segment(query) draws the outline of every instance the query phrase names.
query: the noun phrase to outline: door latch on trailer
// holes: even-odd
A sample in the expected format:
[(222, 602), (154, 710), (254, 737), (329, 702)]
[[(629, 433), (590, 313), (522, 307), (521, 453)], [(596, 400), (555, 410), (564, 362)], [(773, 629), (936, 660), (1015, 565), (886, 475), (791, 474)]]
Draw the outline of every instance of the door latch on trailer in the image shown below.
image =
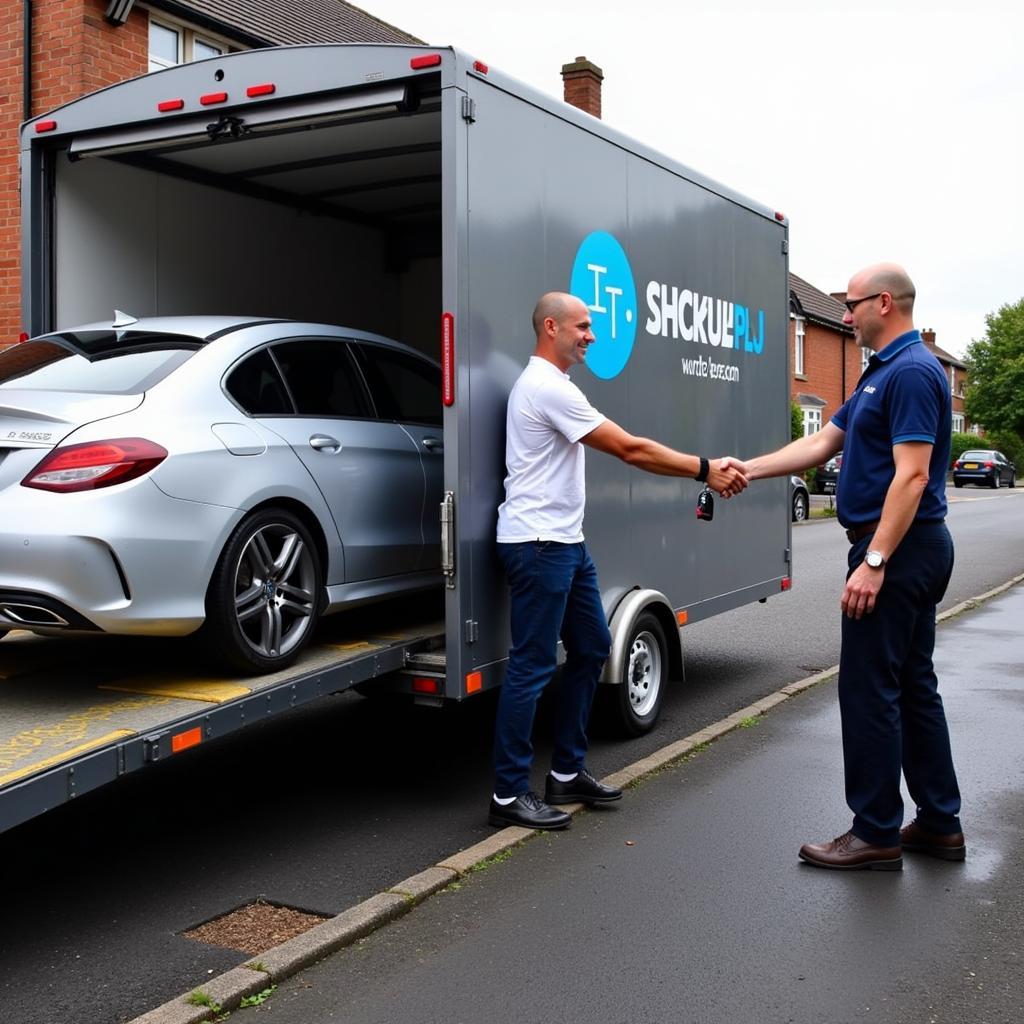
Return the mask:
[(476, 119), (475, 116), (475, 100), (468, 96), (462, 96), (462, 118), (468, 123), (474, 123)]
[(447, 589), (454, 589), (455, 585), (455, 525), (454, 492), (446, 491), (440, 506), (441, 546), (441, 566)]

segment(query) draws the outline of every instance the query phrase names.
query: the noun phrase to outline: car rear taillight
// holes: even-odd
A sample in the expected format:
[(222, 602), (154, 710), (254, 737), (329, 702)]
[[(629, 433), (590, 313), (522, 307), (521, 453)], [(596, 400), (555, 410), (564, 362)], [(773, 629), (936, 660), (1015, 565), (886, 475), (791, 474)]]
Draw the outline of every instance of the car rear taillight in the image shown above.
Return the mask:
[(985, 468), (993, 468), (995, 464), (993, 461), (987, 461), (983, 464)]
[(115, 439), (70, 445), (52, 450), (22, 481), (22, 486), (64, 493), (102, 488), (129, 481), (148, 473), (167, 457), (168, 451), (156, 443), (140, 438), (119, 438)]

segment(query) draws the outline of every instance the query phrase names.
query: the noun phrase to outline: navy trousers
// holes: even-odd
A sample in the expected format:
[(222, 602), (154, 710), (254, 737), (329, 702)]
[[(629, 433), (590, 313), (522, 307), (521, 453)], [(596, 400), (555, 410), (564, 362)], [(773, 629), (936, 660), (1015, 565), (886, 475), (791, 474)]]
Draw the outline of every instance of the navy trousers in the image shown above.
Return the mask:
[(560, 636), (566, 653), (555, 711), (552, 769), (569, 774), (582, 769), (588, 744), (586, 731), (599, 677), (610, 650), (611, 639), (598, 588), (596, 569), (585, 545), (540, 541), (497, 545), (510, 587), (511, 645), (506, 677), (499, 695), (494, 744), (495, 796), (517, 797), (529, 791), (533, 750), (531, 738), (538, 699), (557, 667), (557, 643)]
[[(917, 810), (917, 821), (923, 829), (940, 835), (959, 832), (960, 795), (952, 759), (948, 728), (933, 666), (936, 606), (946, 591), (953, 567), (953, 543), (945, 524), (913, 524), (886, 566), (884, 582), (873, 612), (858, 620), (843, 617), (839, 685), (847, 803), (854, 814), (853, 833), (869, 843), (897, 847), (904, 813), (899, 781), (901, 770)], [(871, 543), (868, 536), (850, 547), (849, 572), (859, 565)]]

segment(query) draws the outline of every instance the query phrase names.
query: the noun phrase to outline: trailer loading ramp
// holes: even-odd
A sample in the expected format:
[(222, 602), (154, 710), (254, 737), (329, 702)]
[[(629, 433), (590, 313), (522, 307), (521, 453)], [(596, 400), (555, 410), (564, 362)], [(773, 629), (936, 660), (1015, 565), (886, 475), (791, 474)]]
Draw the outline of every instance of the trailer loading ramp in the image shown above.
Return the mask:
[[(0, 832), (141, 768), (313, 700), (404, 669), (415, 653), (435, 647), (443, 635), (443, 622), (431, 621), (354, 637), (332, 630), (289, 670), (263, 677), (219, 677), (110, 656), (116, 649), (107, 637), (98, 652), (89, 640), (45, 640), (26, 633), (11, 633), (0, 647)], [(72, 666), (66, 664), (67, 651), (80, 660)]]

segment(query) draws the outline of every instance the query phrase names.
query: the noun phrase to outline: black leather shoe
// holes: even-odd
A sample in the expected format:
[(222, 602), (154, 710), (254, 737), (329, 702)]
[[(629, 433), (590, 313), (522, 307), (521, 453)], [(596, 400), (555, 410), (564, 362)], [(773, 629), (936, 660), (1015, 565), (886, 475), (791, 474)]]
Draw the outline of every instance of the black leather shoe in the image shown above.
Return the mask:
[(548, 804), (556, 805), (580, 802), (590, 805), (608, 803), (622, 799), (622, 790), (605, 785), (597, 780), (585, 769), (581, 769), (573, 780), (566, 782), (560, 782), (551, 775), (546, 776), (545, 799)]
[(501, 827), (511, 825), (543, 830), (553, 830), (567, 827), (571, 821), (571, 815), (566, 812), (556, 810), (545, 803), (534, 792), (527, 792), (509, 804), (502, 805), (491, 799), (489, 811), (489, 823)]

